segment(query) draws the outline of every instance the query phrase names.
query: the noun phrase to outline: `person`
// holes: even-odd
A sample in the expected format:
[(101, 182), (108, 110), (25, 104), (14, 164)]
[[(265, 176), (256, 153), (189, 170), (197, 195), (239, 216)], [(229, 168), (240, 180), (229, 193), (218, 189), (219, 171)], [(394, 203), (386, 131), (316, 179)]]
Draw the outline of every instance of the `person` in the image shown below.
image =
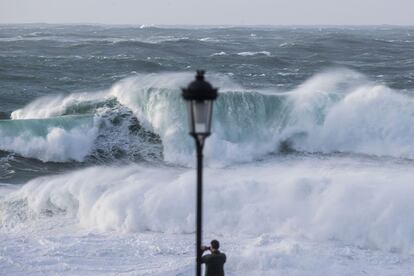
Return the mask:
[(204, 263), (206, 265), (205, 276), (224, 276), (224, 264), (226, 261), (226, 256), (225, 254), (220, 252), (219, 249), (220, 245), (218, 240), (212, 240), (210, 244), (211, 245), (210, 247), (206, 246), (202, 246), (202, 251), (203, 253), (208, 250), (210, 250), (212, 254), (207, 254), (201, 257), (201, 263)]

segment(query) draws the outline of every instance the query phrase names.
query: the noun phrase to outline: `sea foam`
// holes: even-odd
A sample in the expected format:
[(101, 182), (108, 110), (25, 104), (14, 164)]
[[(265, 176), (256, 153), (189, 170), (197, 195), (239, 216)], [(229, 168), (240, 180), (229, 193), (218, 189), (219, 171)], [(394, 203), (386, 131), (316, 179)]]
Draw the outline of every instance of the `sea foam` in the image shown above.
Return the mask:
[[(414, 254), (414, 219), (411, 208), (414, 197), (413, 178), (411, 172), (405, 165), (351, 158), (331, 158), (326, 159), (302, 158), (280, 158), (258, 163), (222, 169), (206, 169), (204, 186), (205, 220), (205, 232), (227, 236), (236, 233), (249, 236), (259, 236), (267, 233), (277, 236), (308, 239), (312, 241), (332, 241), (365, 248)], [(95, 167), (61, 175), (33, 179), (17, 191), (7, 195), (2, 202), (1, 226), (12, 227), (45, 216), (62, 216), (75, 218), (81, 226), (87, 229), (102, 231), (135, 232), (151, 231), (167, 233), (192, 233), (194, 229), (194, 214), (195, 176), (193, 170), (168, 167), (150, 167), (132, 165), (125, 167)]]
[(42, 120), (29, 120), (7, 121), (0, 122), (0, 149), (4, 151), (14, 152), (24, 157), (35, 158), (44, 161), (64, 162), (72, 160), (77, 161), (82, 161), (90, 152), (98, 133), (97, 121), (90, 117), (69, 118), (54, 118)]

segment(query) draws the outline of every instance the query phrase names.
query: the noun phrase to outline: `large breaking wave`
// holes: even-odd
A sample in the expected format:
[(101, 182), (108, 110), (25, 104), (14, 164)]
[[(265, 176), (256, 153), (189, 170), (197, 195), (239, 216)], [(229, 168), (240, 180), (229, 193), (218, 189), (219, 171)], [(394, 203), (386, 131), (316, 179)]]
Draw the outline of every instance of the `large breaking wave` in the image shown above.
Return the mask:
[[(212, 74), (207, 77), (214, 85), (220, 88), (221, 94), (215, 106), (213, 133), (206, 146), (207, 164), (225, 164), (250, 161), (281, 150), (290, 150), (327, 153), (344, 152), (414, 158), (414, 144), (412, 140), (414, 133), (414, 100), (410, 95), (370, 81), (360, 74), (351, 70), (339, 69), (319, 73), (291, 91), (252, 91), (241, 87), (222, 75)], [(193, 153), (192, 141), (187, 133), (186, 116), (179, 88), (184, 86), (194, 77), (187, 73), (164, 73), (133, 76), (122, 80), (106, 91), (71, 94), (67, 96), (52, 96), (39, 99), (12, 113), (12, 121), (0, 121), (0, 149), (47, 161), (83, 161), (93, 156), (106, 156), (108, 145), (117, 145), (111, 154), (116, 156), (116, 152), (123, 156), (140, 152), (147, 156), (163, 157), (168, 162), (187, 165), (192, 163)], [(133, 128), (144, 130), (134, 134)]]

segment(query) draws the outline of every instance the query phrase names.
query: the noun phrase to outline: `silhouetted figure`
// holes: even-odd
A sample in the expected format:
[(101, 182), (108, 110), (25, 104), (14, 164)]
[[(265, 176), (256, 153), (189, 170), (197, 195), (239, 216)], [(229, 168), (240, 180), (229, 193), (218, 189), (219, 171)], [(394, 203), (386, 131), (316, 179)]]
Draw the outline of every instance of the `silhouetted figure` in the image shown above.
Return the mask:
[(207, 254), (203, 256), (202, 255), (201, 263), (205, 263), (206, 265), (205, 276), (224, 276), (224, 264), (226, 261), (226, 256), (225, 254), (220, 252), (219, 249), (220, 246), (219, 241), (215, 240), (211, 240), (211, 245), (210, 247), (206, 246), (203, 246), (202, 249), (203, 253), (208, 250), (210, 250), (212, 254)]

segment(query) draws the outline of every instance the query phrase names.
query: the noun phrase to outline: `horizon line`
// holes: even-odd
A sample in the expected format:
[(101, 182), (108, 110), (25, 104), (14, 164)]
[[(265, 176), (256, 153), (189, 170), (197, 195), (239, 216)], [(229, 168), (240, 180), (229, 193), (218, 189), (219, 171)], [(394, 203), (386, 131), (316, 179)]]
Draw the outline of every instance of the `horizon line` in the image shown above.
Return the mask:
[(59, 23), (43, 22), (0, 22), (0, 25), (74, 25), (81, 26), (79, 25), (94, 26), (137, 26), (145, 28), (155, 27), (153, 28), (162, 27), (414, 27), (414, 24), (389, 24), (385, 23), (381, 24), (156, 24), (134, 23), (108, 23), (86, 22), (63, 22)]

